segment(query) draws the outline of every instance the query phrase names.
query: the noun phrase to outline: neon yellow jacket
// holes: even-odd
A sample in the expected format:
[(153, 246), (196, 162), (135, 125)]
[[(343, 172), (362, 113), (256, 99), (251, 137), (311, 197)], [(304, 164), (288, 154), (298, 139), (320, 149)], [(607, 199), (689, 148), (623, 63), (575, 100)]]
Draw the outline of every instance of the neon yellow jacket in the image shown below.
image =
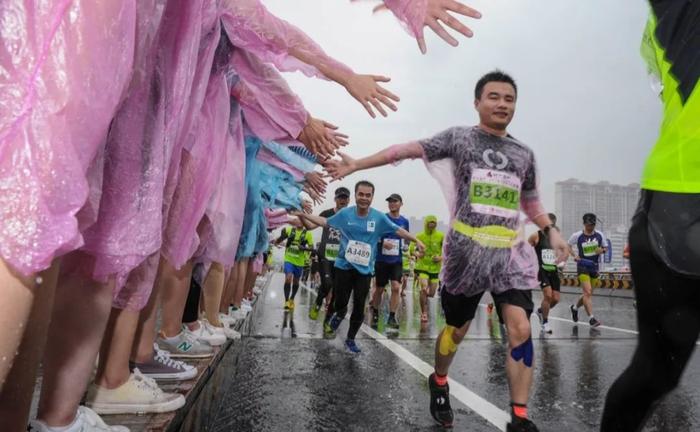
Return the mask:
[[(681, 33), (694, 31), (689, 17), (677, 16), (674, 21), (671, 17), (665, 17), (664, 28), (657, 32), (657, 17), (652, 13), (647, 25), (642, 44), (642, 55), (648, 64), (650, 73), (657, 78), (663, 86), (662, 98), (664, 105), (663, 120), (657, 142), (647, 160), (643, 173), (641, 188), (651, 190), (680, 193), (700, 193), (700, 87), (697, 83), (698, 78), (689, 65), (700, 60), (700, 55), (690, 42), (684, 51), (677, 49), (684, 44), (682, 39), (688, 36)], [(659, 35), (664, 38), (660, 40)]]
[[(429, 222), (437, 222), (437, 217), (430, 215), (424, 219), (424, 230), (415, 236), (422, 242), (423, 242), (426, 248), (424, 256), (421, 258), (416, 260), (415, 269), (417, 271), (422, 271), (437, 275), (440, 271), (442, 266), (442, 262), (434, 262), (433, 257), (438, 256), (442, 256), (442, 250), (444, 238), (444, 233), (437, 230), (429, 232), (427, 226)], [(415, 250), (415, 244), (412, 243), (410, 247), (410, 252), (412, 255)]]

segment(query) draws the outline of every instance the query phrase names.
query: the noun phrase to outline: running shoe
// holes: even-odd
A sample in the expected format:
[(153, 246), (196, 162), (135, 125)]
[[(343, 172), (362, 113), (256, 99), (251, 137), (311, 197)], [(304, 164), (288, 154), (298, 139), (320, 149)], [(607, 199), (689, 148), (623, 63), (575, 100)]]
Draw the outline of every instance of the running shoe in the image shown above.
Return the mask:
[(600, 326), (601, 324), (601, 322), (600, 321), (593, 317), (594, 318), (590, 318), (589, 323), (591, 327), (595, 328)]
[(578, 310), (572, 305), (570, 306), (570, 310), (572, 317), (572, 321), (575, 323), (577, 323), (579, 318), (578, 317)]
[(109, 389), (92, 384), (88, 389), (86, 400), (87, 405), (98, 414), (129, 414), (170, 412), (178, 409), (185, 405), (185, 399), (183, 395), (175, 393), (166, 393), (161, 390), (154, 380), (145, 376), (136, 368), (124, 384), (114, 389)]
[(333, 315), (330, 321), (329, 320), (329, 325), (333, 332), (336, 332), (339, 326), (343, 319), (336, 314), (333, 314)]
[(309, 314), (308, 315), (310, 319), (315, 321), (318, 319), (320, 307), (316, 304), (314, 303), (309, 310)]
[(351, 352), (355, 354), (357, 354), (361, 353), (361, 349), (356, 344), (355, 340), (351, 339), (346, 339), (345, 344), (346, 348)]
[(335, 331), (333, 329), (330, 324), (330, 322), (324, 322), (324, 330), (323, 334), (324, 338), (329, 339), (334, 339), (336, 335)]
[(400, 329), (399, 328), (399, 324), (394, 316), (390, 316), (387, 321), (386, 327), (396, 330)]
[(544, 319), (541, 308), (538, 308), (536, 312), (538, 318), (540, 323), (543, 325), (544, 325)]
[(165, 380), (182, 381), (192, 379), (197, 376), (197, 369), (181, 361), (175, 360), (171, 358), (170, 354), (166, 351), (159, 349), (157, 344), (154, 343), (154, 354), (152, 358), (143, 363), (133, 362), (129, 362), (130, 371), (137, 369), (147, 377), (159, 380)]
[(34, 420), (30, 421), (27, 430), (29, 432), (53, 432), (57, 430), (64, 432), (129, 432), (128, 428), (124, 426), (112, 426), (108, 425), (101, 419), (99, 415), (89, 408), (81, 405), (78, 409), (75, 419), (69, 426), (58, 428), (54, 428), (50, 427), (40, 420)]
[(445, 428), (451, 428), (454, 420), (454, 416), (450, 404), (449, 389), (449, 385), (439, 386), (435, 381), (435, 372), (429, 376), (428, 381), (430, 392), (430, 411), (432, 416), (436, 422)]
[(539, 432), (539, 430), (533, 422), (527, 419), (516, 418), (509, 422), (507, 426), (506, 432)]
[(553, 333), (551, 328), (549, 324), (549, 322), (544, 322), (542, 325), (542, 331), (547, 334), (551, 334)]
[(157, 342), (159, 348), (169, 352), (172, 357), (189, 358), (205, 358), (214, 356), (213, 347), (207, 343), (200, 341), (190, 332), (181, 331), (177, 336), (170, 338), (166, 337), (160, 332)]

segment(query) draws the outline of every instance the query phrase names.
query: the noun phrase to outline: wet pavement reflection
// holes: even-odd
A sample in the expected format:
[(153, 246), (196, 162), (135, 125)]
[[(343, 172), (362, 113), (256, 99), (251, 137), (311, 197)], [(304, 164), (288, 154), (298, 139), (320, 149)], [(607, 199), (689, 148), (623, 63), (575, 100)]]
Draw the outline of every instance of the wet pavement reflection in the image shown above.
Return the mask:
[[(282, 276), (276, 275), (257, 303), (249, 333), (241, 343), (229, 350), (183, 425), (182, 430), (205, 431), (399, 431), (440, 430), (429, 416), (427, 386), (424, 377), (406, 362), (364, 332), (358, 334), (357, 341), (363, 352), (357, 356), (345, 351), (342, 341), (347, 329), (347, 320), (341, 325), (336, 340), (324, 340), (322, 336), (322, 312), (317, 322), (308, 319), (308, 307), (316, 299), (312, 290), (300, 288), (294, 311), (283, 311)], [(606, 391), (631, 358), (636, 344), (634, 307), (630, 298), (594, 297), (595, 312), (608, 328), (592, 329), (586, 324), (569, 322), (568, 306), (577, 296), (562, 293), (562, 303), (551, 312), (552, 335), (540, 334), (537, 316), (532, 318), (535, 347), (535, 374), (529, 413), (543, 431), (597, 431)], [(509, 401), (504, 361), (506, 347), (504, 330), (494, 313), (488, 313), (489, 298), (485, 295), (466, 339), (462, 344), (451, 369), (450, 377), (505, 411)], [(376, 331), (397, 343), (428, 364), (432, 364), (435, 338), (445, 323), (437, 298), (430, 301), (429, 323), (421, 323), (418, 296), (409, 286), (397, 315), (400, 325), (398, 332), (386, 328), (388, 292), (385, 296)], [(684, 376), (684, 383), (662, 403), (644, 431), (700, 431), (698, 412), (700, 372), (700, 360), (694, 356)], [(496, 428), (453, 398), (456, 431), (488, 431)], [(539, 304), (542, 296), (535, 292), (534, 304)], [(365, 324), (372, 326), (368, 313)]]

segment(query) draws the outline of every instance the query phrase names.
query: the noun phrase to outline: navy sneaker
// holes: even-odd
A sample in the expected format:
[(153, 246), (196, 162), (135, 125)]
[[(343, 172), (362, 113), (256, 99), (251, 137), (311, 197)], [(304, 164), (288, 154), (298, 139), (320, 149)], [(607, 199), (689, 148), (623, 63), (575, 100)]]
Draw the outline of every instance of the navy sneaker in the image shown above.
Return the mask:
[(357, 345), (354, 339), (346, 339), (345, 344), (346, 348), (351, 352), (355, 354), (360, 354), (361, 350)]
[(450, 405), (449, 390), (449, 385), (441, 386), (438, 385), (435, 380), (435, 372), (429, 376), (428, 381), (430, 392), (430, 412), (435, 421), (444, 428), (451, 428), (454, 420), (453, 412)]
[(386, 326), (391, 329), (396, 330), (398, 330), (400, 327), (398, 322), (394, 316), (390, 316), (387, 321), (387, 322)]
[(336, 314), (334, 314), (329, 322), (329, 325), (333, 332), (337, 331), (338, 328), (343, 319)]
[(601, 324), (601, 322), (595, 318), (590, 318), (589, 323), (590, 326), (594, 328), (599, 327)]

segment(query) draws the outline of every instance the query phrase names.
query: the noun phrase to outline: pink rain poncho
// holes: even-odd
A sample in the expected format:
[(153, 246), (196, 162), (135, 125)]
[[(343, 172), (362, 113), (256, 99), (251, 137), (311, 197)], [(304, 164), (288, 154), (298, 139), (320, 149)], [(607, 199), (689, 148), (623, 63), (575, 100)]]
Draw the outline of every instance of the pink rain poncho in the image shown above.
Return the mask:
[(240, 103), (248, 125), (252, 133), (265, 142), (283, 140), (296, 139), (305, 127), (309, 115), (301, 100), (289, 87), (287, 83), (277, 70), (267, 64), (262, 63), (256, 56), (238, 48), (233, 55), (233, 65), (240, 78), (239, 84), (235, 85), (232, 93)]
[[(164, 224), (162, 254), (174, 267), (179, 268), (193, 256), (199, 245), (197, 229), (220, 178), (223, 160), (216, 156), (223, 154), (227, 138), (230, 113), (229, 90), (223, 69), (212, 75), (212, 67), (218, 47), (226, 42), (221, 40), (221, 33), (216, 8), (207, 13), (207, 28), (202, 28), (203, 39), (200, 44), (200, 52), (193, 95), (189, 102), (192, 109), (199, 107), (199, 113), (195, 116), (188, 115), (187, 123), (192, 125), (190, 129), (182, 134), (182, 148), (178, 167), (171, 166), (168, 186), (165, 195), (167, 223)], [(202, 84), (207, 84), (206, 93), (201, 93)], [(172, 187), (171, 183), (177, 183), (176, 187)]]
[(156, 1), (139, 1), (136, 34), (136, 49), (132, 79), (127, 90), (127, 95), (111, 124), (106, 144), (102, 195), (97, 222), (85, 231), (85, 245), (83, 250), (94, 258), (93, 278), (103, 281), (114, 274), (124, 277), (147, 257), (160, 248), (160, 216), (165, 160), (163, 148), (164, 118), (163, 81), (156, 67), (159, 31), (162, 13)]
[(384, 0), (384, 4), (395, 16), (403, 25), (407, 32), (414, 37), (418, 37), (422, 36), (425, 19), (427, 12), (427, 0)]
[(328, 79), (324, 72), (332, 70), (336, 73), (349, 74), (353, 72), (349, 67), (327, 55), (322, 48), (297, 27), (271, 14), (259, 0), (220, 0), (223, 8), (222, 22), (225, 30), (233, 45), (255, 55), (264, 62), (273, 64), (276, 68), (282, 71), (300, 71), (306, 75)]
[[(131, 73), (135, 46), (136, 4), (134, 0), (93, 1), (89, 0), (4, 0), (0, 4), (0, 111), (0, 257), (19, 272), (27, 275), (46, 269), (56, 257), (82, 245), (80, 230), (94, 221), (100, 188), (89, 184), (88, 175), (95, 175), (94, 182), (100, 182), (101, 151), (108, 127), (121, 99)], [(90, 194), (90, 200), (79, 221), (76, 216)]]

